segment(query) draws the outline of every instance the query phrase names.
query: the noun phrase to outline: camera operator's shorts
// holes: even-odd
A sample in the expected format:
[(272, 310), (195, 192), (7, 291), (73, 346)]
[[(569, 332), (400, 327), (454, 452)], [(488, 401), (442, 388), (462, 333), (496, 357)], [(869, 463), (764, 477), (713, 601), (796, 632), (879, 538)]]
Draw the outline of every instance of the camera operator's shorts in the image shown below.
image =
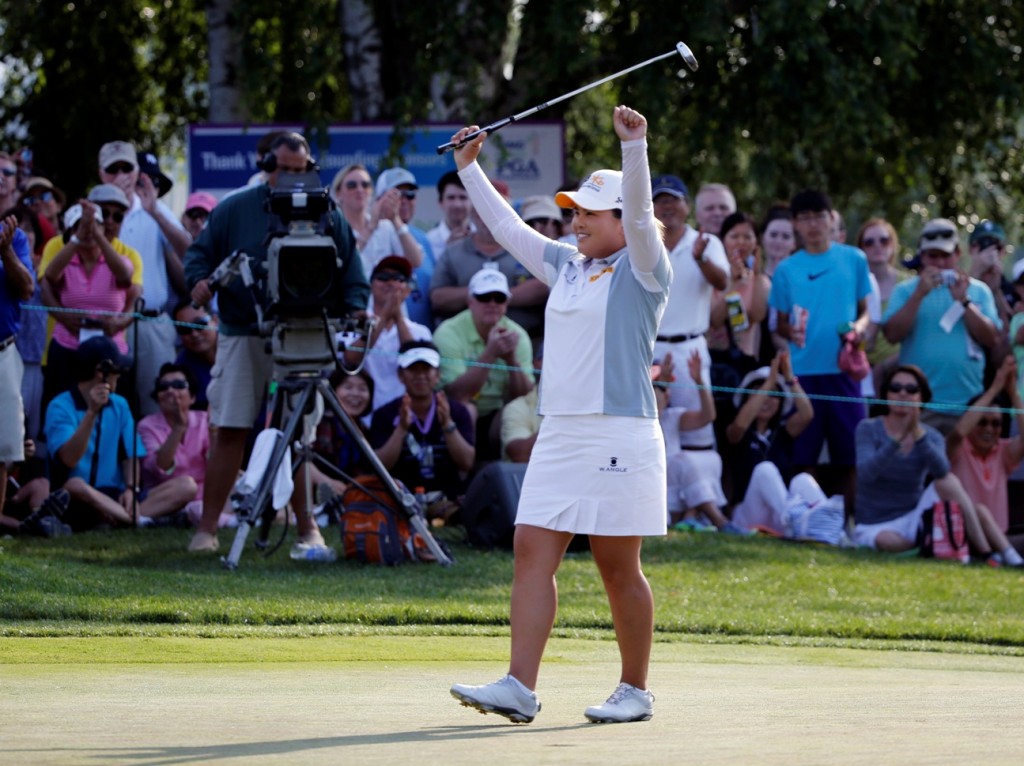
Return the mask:
[(266, 350), (266, 339), (254, 336), (231, 336), (219, 335), (215, 363), (211, 372), (211, 380), (207, 390), (209, 405), (209, 420), (212, 425), (228, 428), (252, 428), (259, 412), (271, 378), (273, 369), (272, 357)]

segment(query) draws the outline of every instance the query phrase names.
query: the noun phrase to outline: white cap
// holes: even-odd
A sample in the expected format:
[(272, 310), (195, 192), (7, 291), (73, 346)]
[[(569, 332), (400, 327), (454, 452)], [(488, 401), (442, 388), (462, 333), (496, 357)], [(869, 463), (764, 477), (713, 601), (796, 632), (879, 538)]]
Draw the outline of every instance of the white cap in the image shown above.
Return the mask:
[(375, 195), (379, 198), (388, 191), (393, 188), (404, 185), (410, 185), (415, 189), (419, 189), (415, 176), (409, 171), (403, 168), (390, 168), (381, 172), (377, 179), (375, 189)]
[[(747, 390), (758, 390), (770, 376), (770, 367), (765, 366), (747, 373), (742, 380), (737, 388)], [(796, 405), (791, 396), (784, 396), (780, 412), (785, 416)], [(742, 407), (744, 400), (747, 396), (752, 395), (738, 391), (733, 394), (733, 404), (737, 410)], [(783, 394), (789, 394), (789, 388), (780, 376), (776, 377), (777, 384)], [(777, 397), (777, 393), (772, 395)]]
[(586, 210), (599, 211), (622, 208), (622, 196), (621, 192), (622, 176), (621, 171), (609, 170), (599, 170), (594, 172), (582, 182), (578, 191), (574, 192), (559, 192), (554, 199), (561, 208), (579, 207)]
[(468, 286), (470, 295), (477, 296), (497, 292), (502, 293), (507, 296), (511, 295), (508, 281), (505, 275), (497, 269), (489, 268), (485, 268), (476, 272), (471, 279)]
[(525, 198), (520, 205), (520, 215), (523, 220), (527, 222), (537, 219), (546, 219), (561, 220), (562, 216), (561, 210), (555, 203), (552, 197), (544, 195), (537, 195)]
[[(74, 204), (64, 214), (64, 223), (65, 229), (70, 229), (74, 227), (83, 216), (83, 209), (81, 204)], [(101, 210), (97, 209), (95, 212), (95, 219), (102, 223), (103, 219)]]
[(440, 356), (438, 351), (432, 348), (420, 347), (414, 347), (401, 353), (398, 358), (398, 367), (405, 369), (416, 363), (423, 362), (434, 368), (439, 368), (440, 364)]

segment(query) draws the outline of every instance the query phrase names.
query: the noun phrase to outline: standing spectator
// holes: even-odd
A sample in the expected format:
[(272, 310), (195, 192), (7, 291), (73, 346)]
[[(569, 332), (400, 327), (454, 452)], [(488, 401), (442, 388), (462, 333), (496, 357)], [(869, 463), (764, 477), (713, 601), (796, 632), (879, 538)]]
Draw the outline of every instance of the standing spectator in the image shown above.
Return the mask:
[[(730, 279), (728, 291), (717, 290), (713, 293), (710, 318), (711, 327), (708, 343), (711, 348), (728, 349), (731, 341), (748, 357), (755, 358), (759, 352), (761, 323), (767, 315), (767, 302), (772, 282), (761, 273), (755, 222), (747, 213), (737, 212), (728, 216), (722, 224), (722, 240), (729, 263)], [(724, 326), (729, 322), (729, 332)]]
[(143, 384), (139, 389), (141, 412), (146, 415), (158, 409), (148, 389), (156, 379), (160, 366), (174, 359), (175, 335), (167, 311), (177, 303), (177, 293), (185, 293), (183, 258), (191, 240), (184, 228), (168, 207), (158, 200), (161, 174), (157, 166), (155, 173), (141, 172), (135, 147), (129, 142), (115, 141), (102, 145), (99, 154), (99, 176), (103, 184), (111, 184), (123, 191), (129, 207), (121, 232), (123, 243), (138, 252), (142, 263), (142, 277), (143, 319), (137, 328), (138, 348), (133, 348), (137, 361), (134, 371), (137, 381)]
[(370, 442), (385, 468), (409, 488), (423, 487), (426, 492), (442, 492), (451, 504), (465, 492), (465, 479), (473, 465), (475, 457), (473, 425), (470, 413), (459, 401), (450, 401), (443, 391), (435, 391), (440, 379), (440, 354), (430, 341), (411, 341), (402, 344), (397, 364), (404, 393), (374, 412), (370, 433)]
[[(177, 499), (186, 498), (182, 504), (192, 524), (198, 523), (202, 510), (202, 496), (209, 446), (209, 427), (206, 412), (191, 409), (196, 399), (196, 382), (187, 368), (165, 363), (154, 388), (160, 411), (141, 419), (138, 432), (146, 451), (142, 464), (142, 486), (147, 495), (147, 500), (156, 493), (173, 493)], [(219, 526), (226, 526), (231, 514), (221, 514)]]
[[(65, 215), (65, 234), (48, 242), (39, 266), (43, 304), (52, 308), (74, 310), (70, 312), (58, 311), (51, 314), (53, 330), (45, 364), (43, 406), (44, 412), (52, 399), (74, 381), (78, 344), (96, 335), (111, 336), (120, 353), (127, 354), (129, 345), (124, 331), (131, 322), (134, 302), (141, 289), (141, 266), (138, 255), (116, 237), (109, 239), (102, 211), (97, 203), (83, 200), (69, 208)], [(112, 220), (113, 227), (121, 225)]]
[(42, 177), (29, 177), (24, 181), (20, 204), (30, 210), (37, 218), (42, 229), (46, 241), (61, 232), (61, 225), (60, 216), (66, 202), (65, 195), (47, 179)]
[(192, 405), (194, 409), (206, 411), (208, 407), (207, 390), (212, 377), (212, 370), (216, 359), (218, 322), (215, 314), (206, 307), (195, 308), (189, 298), (180, 302), (173, 311), (176, 331), (180, 339), (182, 347), (173, 364), (188, 370), (196, 382), (194, 390), (195, 401)]
[(792, 216), (787, 203), (778, 203), (770, 209), (761, 225), (761, 243), (764, 256), (764, 272), (770, 279), (773, 275), (778, 264), (793, 254), (797, 249), (796, 236), (793, 225)]
[(210, 214), (217, 204), (217, 198), (207, 192), (194, 192), (187, 198), (184, 211), (181, 220), (182, 225), (194, 241), (198, 238), (199, 234), (205, 226)]
[(519, 211), (523, 220), (533, 228), (550, 239), (559, 240), (563, 233), (563, 223), (562, 212), (552, 197), (541, 195), (526, 197), (522, 202)]
[(452, 400), (474, 404), (476, 419), (476, 443), (478, 459), (495, 459), (498, 454), (500, 411), (505, 403), (525, 394), (535, 386), (531, 372), (532, 344), (525, 330), (506, 316), (510, 292), (505, 274), (493, 269), (480, 269), (469, 282), (469, 308), (437, 327), (434, 340), (441, 354), (441, 382)]
[[(856, 246), (865, 252), (870, 272), (878, 286), (881, 312), (884, 317), (895, 286), (910, 276), (906, 271), (896, 268), (895, 263), (899, 250), (898, 235), (891, 223), (882, 218), (870, 218), (861, 226), (856, 238)], [(879, 322), (871, 321), (865, 338), (866, 350), (878, 385), (888, 368), (882, 366), (889, 362), (888, 367), (895, 363), (899, 350), (898, 344), (892, 344), (887, 340)]]
[(928, 378), (938, 404), (954, 405), (955, 409), (945, 411), (930, 409), (921, 415), (921, 419), (944, 434), (952, 430), (960, 416), (960, 408), (970, 399), (982, 393), (985, 364), (984, 349), (994, 348), (999, 341), (1001, 325), (992, 294), (987, 285), (956, 268), (960, 253), (957, 226), (947, 219), (935, 219), (926, 224), (921, 233), (917, 250), (922, 267), (919, 274), (895, 286), (883, 320), (885, 337), (892, 343), (900, 343), (899, 363), (918, 366)]
[[(990, 538), (992, 533), (987, 525), (994, 525), (997, 531), (1006, 533), (1009, 527), (1009, 508), (1008, 485), (1009, 475), (1014, 472), (1024, 457), (1024, 403), (1017, 385), (1018, 369), (1012, 357), (1007, 357), (997, 371), (992, 384), (964, 413), (953, 430), (946, 438), (946, 448), (953, 473), (960, 479), (965, 491), (976, 504), (980, 520)], [(1001, 434), (1008, 431), (1009, 415), (993, 410), (993, 405), (1009, 404), (1015, 411), (1018, 433), (1012, 438), (1002, 438)], [(1021, 566), (1024, 562), (1017, 550), (1012, 548), (999, 552), (1004, 563), (1013, 566)], [(1018, 549), (1024, 541), (1019, 536), (1016, 543)]]
[(831, 235), (832, 241), (841, 244), (845, 244), (847, 237), (847, 231), (844, 218), (838, 209), (831, 209), (832, 218), (831, 229)]
[(349, 349), (350, 364), (357, 364), (366, 355), (365, 368), (374, 380), (373, 411), (399, 397), (405, 389), (398, 371), (399, 347), (414, 340), (430, 341), (432, 334), (428, 327), (412, 321), (405, 316), (404, 306), (411, 289), (412, 268), (408, 260), (402, 256), (392, 255), (380, 260), (373, 269), (370, 281), (372, 303), (371, 314), (376, 320), (367, 339), (367, 348), (353, 347)]
[(823, 397), (815, 402), (815, 417), (797, 440), (794, 457), (797, 464), (814, 474), (823, 445), (827, 441), (830, 462), (836, 474), (833, 478), (848, 498), (852, 495), (855, 429), (866, 414), (859, 383), (840, 369), (838, 363), (842, 333), (853, 331), (859, 340), (865, 336), (869, 321), (867, 298), (871, 290), (866, 259), (861, 250), (831, 241), (831, 200), (821, 191), (807, 190), (795, 195), (791, 201), (795, 229), (802, 239), (804, 248), (778, 265), (774, 275), (769, 303), (778, 313), (778, 333), (789, 342), (793, 370), (808, 395)]
[[(219, 321), (216, 360), (208, 393), (211, 425), (217, 429), (212, 433), (202, 519), (188, 549), (195, 552), (215, 552), (219, 546), (216, 534), (218, 518), (229, 496), (242, 462), (246, 443), (273, 372), (272, 359), (266, 350), (264, 339), (251, 333), (257, 318), (253, 295), (239, 278), (218, 289)], [(256, 270), (264, 265), (267, 250), (266, 235), (270, 220), (266, 207), (272, 190), (288, 175), (305, 172), (311, 157), (307, 141), (299, 134), (285, 133), (272, 140), (269, 150), (275, 161), (275, 169), (269, 173), (267, 183), (245, 189), (221, 201), (197, 240), (189, 250), (185, 265), (195, 304), (207, 307), (213, 295), (208, 279), (216, 267), (238, 249), (247, 252)], [(368, 287), (351, 230), (337, 210), (328, 212), (331, 234), (341, 264), (333, 280), (332, 308), (337, 316), (365, 309)], [(297, 524), (301, 544), (322, 545), (324, 540), (301, 500), (298, 505)], [(295, 482), (300, 492), (305, 482)]]
[(8, 153), (0, 151), (0, 210), (9, 210), (17, 205), (20, 195), (18, 191), (18, 167), (15, 160)]
[[(548, 287), (533, 275), (502, 246), (476, 212), (470, 209), (470, 218), (475, 226), (472, 234), (449, 245), (439, 258), (431, 283), (430, 301), (436, 317), (445, 319), (453, 317), (468, 306), (468, 286), (472, 277), (482, 269), (496, 269), (506, 277), (509, 286), (508, 317), (525, 329), (532, 339), (542, 337), (545, 305), (548, 295)], [(508, 198), (507, 187), (499, 181), (496, 186), (504, 198)]]
[[(42, 417), (43, 379), (42, 364), (45, 354), (47, 335), (47, 315), (43, 307), (40, 281), (34, 278), (34, 287), (31, 297), (22, 306), (28, 309), (21, 312), (20, 323), (16, 338), (16, 345), (23, 364), (21, 391), (25, 417), (26, 438), (34, 442), (40, 441), (42, 432)], [(37, 274), (43, 248), (36, 248), (36, 243), (42, 234), (37, 218), (31, 211), (24, 207), (19, 206), (0, 213), (0, 222), (13, 215), (27, 239), (31, 257), (32, 273)]]
[(1004, 228), (1000, 224), (985, 218), (972, 231), (969, 238), (970, 276), (985, 283), (992, 293), (1002, 326), (1007, 328), (1020, 300), (1012, 284), (1004, 275), (1003, 260), (1006, 249), (1006, 236)]
[(442, 220), (426, 233), (436, 259), (440, 258), (448, 246), (472, 234), (475, 227), (469, 216), (471, 205), (462, 181), (456, 171), (449, 171), (442, 175), (437, 184), (438, 201), (442, 214)]
[[(713, 289), (725, 290), (728, 284), (729, 264), (720, 240), (714, 234), (700, 233), (688, 224), (689, 209), (687, 185), (676, 176), (666, 175), (652, 179), (652, 192), (655, 217), (664, 225), (664, 242), (672, 269), (672, 287), (669, 292), (668, 303), (659, 325), (655, 355), (661, 359), (670, 353), (673, 358), (689, 360), (694, 350), (701, 356), (703, 385), (710, 385), (710, 357), (705, 337), (710, 325), (710, 309)], [(712, 423), (702, 427), (680, 432), (681, 445), (690, 448), (713, 449), (715, 442)], [(691, 412), (700, 410), (699, 390), (692, 386), (673, 386), (670, 392), (670, 406), (682, 407)]]
[(695, 215), (698, 227), (703, 232), (716, 236), (720, 236), (722, 224), (726, 217), (737, 211), (735, 196), (727, 185), (719, 183), (709, 183), (701, 186), (695, 200)]
[(21, 393), (23, 366), (15, 341), (19, 328), (21, 316), (20, 302), (30, 299), (34, 287), (33, 272), (29, 249), (28, 239), (19, 227), (15, 216), (9, 216), (0, 222), (0, 403), (0, 515), (0, 526), (15, 527), (16, 523), (7, 523), (4, 511), (7, 482), (7, 464), (24, 460), (25, 424)]
[(423, 256), (422, 262), (413, 269), (413, 287), (405, 304), (409, 319), (432, 329), (434, 324), (429, 298), (429, 287), (436, 264), (435, 255), (426, 233), (414, 224), (418, 186), (414, 174), (403, 168), (397, 167), (385, 170), (377, 177), (376, 192), (378, 198), (391, 189), (396, 189), (400, 195), (398, 212), (401, 223), (400, 229), (406, 227), (422, 250)]

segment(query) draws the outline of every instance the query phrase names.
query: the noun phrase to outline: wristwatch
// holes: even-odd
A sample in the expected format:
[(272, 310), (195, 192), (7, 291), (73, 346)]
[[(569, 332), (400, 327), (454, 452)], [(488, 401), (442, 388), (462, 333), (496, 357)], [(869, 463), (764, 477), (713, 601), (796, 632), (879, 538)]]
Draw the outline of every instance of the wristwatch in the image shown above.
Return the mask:
[(457, 425), (452, 421), (441, 429), (446, 434), (452, 433), (457, 429)]
[(969, 307), (969, 306), (972, 302), (970, 298), (969, 297), (965, 297), (961, 302), (961, 303), (965, 309)]

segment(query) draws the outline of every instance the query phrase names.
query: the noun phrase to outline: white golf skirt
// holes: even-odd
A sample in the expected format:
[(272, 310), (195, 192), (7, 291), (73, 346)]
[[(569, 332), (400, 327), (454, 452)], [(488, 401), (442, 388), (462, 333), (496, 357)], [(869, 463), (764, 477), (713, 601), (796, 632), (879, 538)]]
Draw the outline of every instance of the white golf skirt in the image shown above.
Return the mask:
[(664, 440), (657, 419), (601, 415), (545, 416), (526, 472), (515, 523), (574, 533), (613, 536), (650, 536), (666, 534), (666, 466)]

